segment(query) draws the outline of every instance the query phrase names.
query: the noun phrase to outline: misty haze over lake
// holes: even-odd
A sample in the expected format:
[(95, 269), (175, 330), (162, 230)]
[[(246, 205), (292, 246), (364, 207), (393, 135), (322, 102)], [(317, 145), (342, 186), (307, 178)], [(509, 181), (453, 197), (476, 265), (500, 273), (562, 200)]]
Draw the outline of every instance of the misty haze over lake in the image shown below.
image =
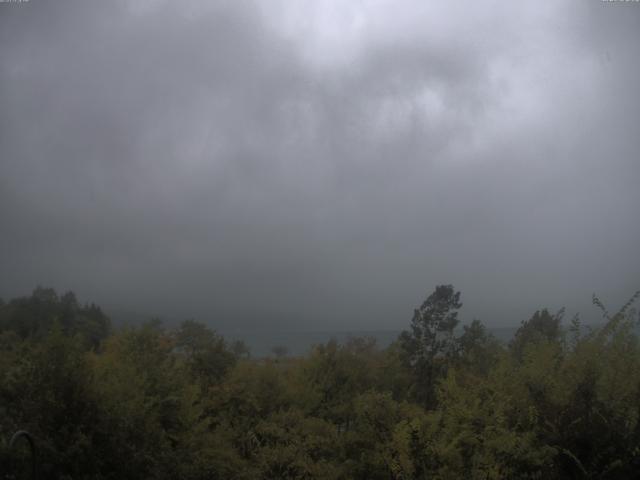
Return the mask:
[(413, 309), (436, 284), (452, 283), (463, 292), (463, 319), (481, 318), (489, 326), (516, 326), (541, 306), (589, 315), (593, 291), (615, 306), (637, 289), (640, 276), (638, 121), (640, 111), (638, 46), (640, 9), (628, 4), (590, 1), (532, 2), (361, 2), (215, 1), (35, 1), (0, 5), (0, 296), (5, 299), (30, 292), (37, 284), (68, 290), (111, 309), (202, 320), (219, 329), (306, 331), (343, 330), (398, 330), (405, 327)]

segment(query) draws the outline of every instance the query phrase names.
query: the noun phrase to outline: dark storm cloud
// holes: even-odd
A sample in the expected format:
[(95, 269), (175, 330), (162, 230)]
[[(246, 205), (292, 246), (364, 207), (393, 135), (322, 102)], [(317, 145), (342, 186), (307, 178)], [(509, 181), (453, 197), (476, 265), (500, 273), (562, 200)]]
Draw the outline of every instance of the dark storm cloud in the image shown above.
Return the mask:
[(583, 308), (594, 290), (616, 303), (640, 286), (638, 206), (640, 100), (637, 91), (640, 64), (637, 55), (640, 9), (633, 5), (570, 2), (524, 7), (489, 3), (468, 7), (418, 2), (346, 4), (342, 2), (261, 4), (249, 2), (31, 2), (0, 5), (0, 253), (2, 297), (23, 293), (39, 283), (74, 289), (80, 296), (117, 307), (172, 316), (194, 316), (228, 326), (288, 325), (303, 329), (404, 327), (413, 308), (436, 283), (453, 282), (466, 296), (468, 311), (491, 323), (515, 323), (539, 306)]

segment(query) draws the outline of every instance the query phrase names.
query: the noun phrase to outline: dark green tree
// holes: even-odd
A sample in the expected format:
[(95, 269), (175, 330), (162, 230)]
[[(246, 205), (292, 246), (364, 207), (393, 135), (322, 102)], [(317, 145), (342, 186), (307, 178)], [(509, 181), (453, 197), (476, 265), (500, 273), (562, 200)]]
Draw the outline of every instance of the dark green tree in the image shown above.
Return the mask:
[(417, 400), (429, 408), (434, 407), (436, 402), (435, 388), (437, 380), (443, 376), (446, 371), (447, 361), (456, 354), (456, 341), (454, 335), (454, 331), (458, 323), (458, 311), (462, 306), (460, 299), (460, 292), (455, 292), (453, 285), (439, 285), (427, 298), (419, 308), (415, 309), (411, 324), (411, 331), (403, 331), (399, 338), (399, 342), (404, 353), (405, 363), (415, 375), (415, 395)]
[(521, 360), (528, 345), (535, 344), (544, 341), (552, 342), (561, 340), (562, 336), (562, 331), (560, 325), (562, 319), (564, 315), (564, 308), (554, 315), (550, 313), (546, 308), (535, 312), (532, 317), (521, 324), (509, 346), (511, 351), (516, 358)]
[(194, 378), (205, 387), (219, 382), (222, 378), (236, 362), (237, 356), (228, 346), (223, 337), (203, 324), (194, 320), (187, 320), (182, 322), (180, 326), (175, 333), (175, 345), (184, 356), (188, 367)]
[(5, 304), (0, 304), (0, 331), (13, 331), (23, 339), (43, 339), (49, 334), (56, 322), (64, 334), (69, 336), (80, 335), (86, 348), (97, 348), (102, 340), (108, 336), (110, 329), (110, 321), (100, 308), (93, 304), (81, 306), (72, 291), (59, 296), (53, 288), (37, 287), (30, 296), (13, 299)]
[(471, 324), (463, 326), (463, 333), (458, 339), (458, 348), (459, 360), (464, 366), (478, 374), (486, 375), (497, 360), (497, 355), (500, 350), (500, 346), (497, 340), (487, 330), (480, 320), (474, 319)]

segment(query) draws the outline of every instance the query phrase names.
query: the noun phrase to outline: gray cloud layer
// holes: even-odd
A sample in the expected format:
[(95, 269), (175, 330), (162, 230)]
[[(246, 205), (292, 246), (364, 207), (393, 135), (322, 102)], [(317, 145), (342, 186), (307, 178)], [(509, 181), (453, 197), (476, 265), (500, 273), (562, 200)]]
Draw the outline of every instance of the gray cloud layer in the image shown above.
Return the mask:
[(0, 5), (0, 296), (23, 294), (38, 283), (73, 289), (82, 297), (120, 308), (209, 320), (220, 326), (246, 328), (403, 328), (413, 308), (436, 283), (454, 283), (463, 293), (468, 312), (491, 324), (516, 323), (541, 305), (584, 310), (594, 290), (615, 304), (639, 288), (640, 123), (640, 6), (636, 4), (568, 1), (519, 4), (443, 2), (302, 2), (35, 1)]

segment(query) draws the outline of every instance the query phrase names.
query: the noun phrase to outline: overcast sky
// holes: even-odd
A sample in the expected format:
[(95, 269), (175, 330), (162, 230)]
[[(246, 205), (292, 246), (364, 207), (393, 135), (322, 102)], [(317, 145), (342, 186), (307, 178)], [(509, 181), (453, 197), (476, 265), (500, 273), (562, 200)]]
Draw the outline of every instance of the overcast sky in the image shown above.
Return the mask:
[(479, 318), (489, 325), (516, 325), (540, 306), (590, 314), (591, 293), (596, 292), (614, 308), (640, 287), (640, 4), (590, 0), (509, 2), (503, 1), (345, 0), (177, 1), (32, 1), (0, 4), (0, 298), (27, 294), (38, 284), (76, 292), (80, 299), (123, 310), (208, 321), (219, 328), (340, 329), (405, 328), (414, 309), (437, 284), (451, 283), (462, 292), (465, 319)]

